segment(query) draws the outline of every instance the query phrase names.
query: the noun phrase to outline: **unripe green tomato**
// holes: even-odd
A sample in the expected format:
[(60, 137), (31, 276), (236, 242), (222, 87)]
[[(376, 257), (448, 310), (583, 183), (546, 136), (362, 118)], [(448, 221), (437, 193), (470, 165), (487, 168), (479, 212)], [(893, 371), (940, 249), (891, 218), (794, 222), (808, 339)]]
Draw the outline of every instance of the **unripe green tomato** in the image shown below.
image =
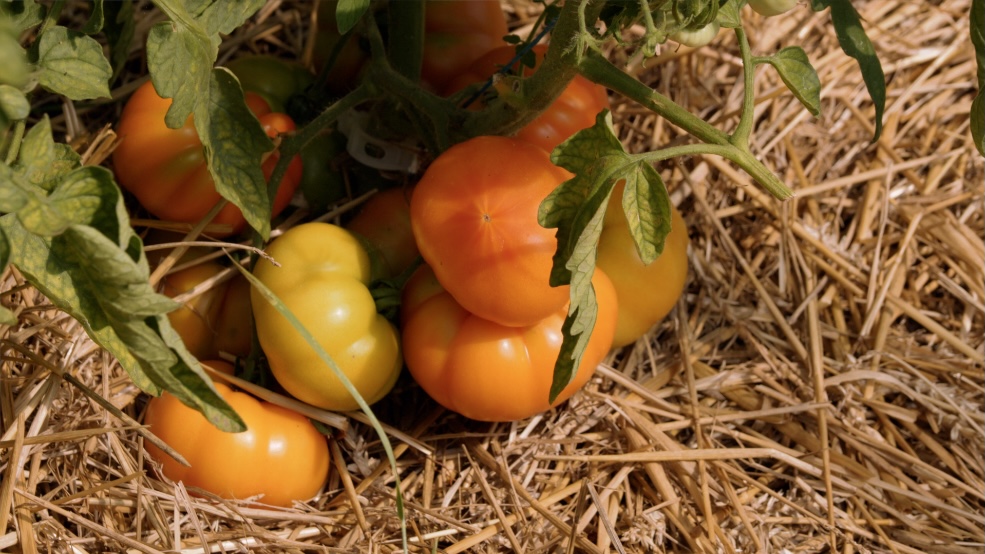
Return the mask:
[(765, 17), (775, 16), (786, 12), (792, 9), (797, 4), (798, 0), (749, 0), (748, 3), (754, 11)]
[(247, 55), (228, 62), (225, 66), (236, 75), (245, 91), (252, 91), (262, 96), (268, 103), (272, 111), (284, 113), (289, 99), (294, 95), (302, 93), (313, 83), (314, 77), (308, 70), (298, 63), (280, 59), (267, 55)]
[(718, 22), (713, 22), (701, 28), (693, 30), (681, 30), (674, 33), (670, 36), (671, 39), (683, 45), (695, 48), (707, 45), (717, 36), (720, 27)]

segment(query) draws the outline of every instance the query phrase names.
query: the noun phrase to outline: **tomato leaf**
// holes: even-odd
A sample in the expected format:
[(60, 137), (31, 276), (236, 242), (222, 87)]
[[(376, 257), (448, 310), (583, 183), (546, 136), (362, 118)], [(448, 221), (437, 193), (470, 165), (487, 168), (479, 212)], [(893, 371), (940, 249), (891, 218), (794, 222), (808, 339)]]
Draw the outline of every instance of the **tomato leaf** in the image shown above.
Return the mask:
[(104, 12), (104, 0), (93, 0), (90, 16), (85, 25), (79, 30), (86, 35), (93, 35), (99, 33), (103, 28), (105, 19)]
[(764, 60), (776, 69), (782, 81), (794, 95), (807, 109), (815, 117), (819, 115), (821, 107), (820, 100), (821, 83), (817, 74), (804, 50), (799, 45), (785, 48)]
[(742, 27), (740, 9), (742, 4), (737, 0), (728, 0), (720, 5), (717, 16), (717, 20), (722, 28), (737, 28)]
[[(149, 270), (138, 239), (129, 226), (120, 225), (122, 243), (111, 239), (95, 228), (83, 225), (72, 225), (61, 235), (50, 238), (38, 236), (25, 229), (12, 213), (0, 218), (0, 232), (10, 240), (11, 263), (17, 267), (53, 304), (79, 321), (91, 338), (117, 358), (139, 388), (156, 395), (164, 388), (204, 413), (215, 426), (228, 430), (241, 430), (245, 427), (240, 419), (215, 391), (210, 380), (181, 342), (168, 322), (165, 313), (177, 307), (172, 300), (153, 291), (149, 283)], [(120, 200), (118, 214), (125, 217)]]
[(861, 23), (860, 15), (849, 0), (811, 0), (812, 10), (817, 12), (829, 7), (839, 44), (845, 54), (857, 60), (863, 79), (874, 105), (875, 111), (875, 130), (872, 142), (878, 140), (881, 135), (886, 98), (885, 75), (874, 48)]
[(977, 65), (977, 80), (978, 92), (972, 103), (970, 115), (970, 124), (974, 145), (982, 155), (985, 155), (985, 4), (980, 1), (973, 1), (971, 9), (970, 22), (970, 30), (971, 40), (975, 49)]
[(105, 21), (103, 31), (110, 49), (110, 60), (114, 79), (121, 73), (128, 58), (130, 49), (135, 33), (136, 21), (133, 2), (110, 2), (104, 7), (105, 13)]
[(18, 160), (11, 166), (25, 181), (48, 192), (53, 190), (55, 181), (62, 175), (81, 166), (81, 157), (66, 144), (57, 143), (53, 140), (49, 119), (45, 116), (26, 133), (21, 145)]
[(4, 1), (0, 3), (0, 21), (8, 22), (13, 27), (13, 31), (18, 34), (38, 25), (42, 22), (47, 10), (45, 6), (33, 0), (17, 2)]
[(36, 62), (40, 72), (38, 76), (40, 85), (51, 91), (65, 96), (73, 100), (81, 100), (110, 97), (109, 82), (112, 75), (112, 70), (108, 61), (103, 55), (102, 46), (94, 39), (82, 33), (59, 26), (55, 26), (46, 30), (37, 42)]
[(552, 152), (552, 162), (574, 173), (574, 177), (563, 183), (541, 203), (538, 218), (540, 224), (547, 228), (557, 228), (558, 249), (555, 254), (550, 281), (553, 286), (570, 285), (571, 304), (563, 328), (564, 337), (559, 357), (555, 366), (550, 401), (554, 400), (570, 381), (579, 365), (597, 316), (597, 304), (591, 281), (595, 267), (597, 248), (607, 203), (617, 181), (626, 180), (626, 187), (622, 202), (638, 249), (645, 260), (652, 261), (662, 252), (664, 239), (669, 231), (670, 202), (660, 176), (645, 159), (627, 154), (612, 130), (610, 113), (606, 110), (597, 115), (595, 126), (578, 132)]
[(271, 150), (273, 145), (246, 104), (242, 89), (234, 76), (224, 68), (212, 68), (217, 56), (221, 33), (230, 33), (264, 4), (263, 0), (252, 0), (234, 3), (204, 0), (194, 3), (187, 11), (184, 5), (170, 0), (158, 0), (158, 4), (173, 21), (156, 25), (152, 29), (147, 41), (148, 62), (156, 92), (173, 100), (165, 119), (167, 125), (172, 128), (181, 127), (190, 114), (194, 114), (194, 124), (204, 148), (208, 168), (219, 194), (241, 209), (248, 223), (265, 238), (269, 236), (271, 207), (266, 181), (261, 169), (263, 154)]
[(339, 0), (336, 9), (336, 18), (339, 34), (343, 35), (351, 30), (370, 7), (370, 0)]
[(4, 84), (0, 84), (0, 131), (6, 130), (13, 122), (26, 119), (30, 112), (30, 105), (24, 93), (18, 89), (9, 85)]
[(29, 192), (29, 186), (9, 167), (0, 163), (0, 213), (8, 213), (16, 211), (27, 205), (30, 199)]
[(112, 214), (114, 202), (119, 198), (119, 191), (108, 169), (94, 166), (87, 166), (63, 175), (54, 180), (52, 193), (48, 195), (40, 194), (32, 197), (30, 202), (17, 211), (18, 218), (28, 231), (43, 236), (54, 236), (62, 233), (72, 224), (89, 224), (96, 218), (108, 212)]

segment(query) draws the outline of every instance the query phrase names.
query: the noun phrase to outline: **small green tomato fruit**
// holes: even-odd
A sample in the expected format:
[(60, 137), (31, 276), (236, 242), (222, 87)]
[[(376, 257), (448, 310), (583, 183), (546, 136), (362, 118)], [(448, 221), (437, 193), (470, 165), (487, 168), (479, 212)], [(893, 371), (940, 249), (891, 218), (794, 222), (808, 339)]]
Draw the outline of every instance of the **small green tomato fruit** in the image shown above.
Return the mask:
[(765, 17), (770, 17), (784, 13), (790, 10), (797, 4), (798, 0), (748, 0), (748, 3), (754, 11)]
[(707, 45), (717, 36), (720, 27), (718, 22), (713, 22), (701, 28), (693, 30), (682, 30), (674, 33), (669, 37), (673, 40), (683, 45), (695, 48)]

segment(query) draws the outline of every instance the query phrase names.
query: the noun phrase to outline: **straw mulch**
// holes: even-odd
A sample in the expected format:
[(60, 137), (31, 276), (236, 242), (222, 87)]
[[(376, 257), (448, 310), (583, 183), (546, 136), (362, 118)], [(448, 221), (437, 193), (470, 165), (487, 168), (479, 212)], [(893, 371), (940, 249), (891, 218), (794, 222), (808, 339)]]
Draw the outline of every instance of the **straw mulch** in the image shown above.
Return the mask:
[[(3, 329), (0, 404), (0, 550), (12, 552), (392, 552), (401, 549), (394, 488), (400, 480), (412, 551), (469, 552), (979, 553), (985, 544), (985, 381), (982, 368), (985, 315), (983, 161), (970, 143), (968, 110), (974, 93), (975, 60), (968, 36), (970, 1), (902, 2), (857, 2), (883, 63), (889, 89), (883, 137), (871, 145), (874, 112), (855, 64), (840, 51), (827, 17), (800, 5), (791, 17), (754, 22), (750, 34), (757, 54), (799, 43), (809, 53), (824, 87), (822, 117), (812, 119), (767, 67), (759, 69), (754, 150), (798, 193), (792, 201), (775, 202), (727, 162), (711, 157), (681, 160), (659, 167), (691, 230), (691, 277), (684, 297), (671, 315), (638, 344), (612, 354), (585, 391), (555, 411), (511, 424), (479, 424), (431, 404), (408, 379), (377, 409), (394, 434), (400, 474), (393, 476), (372, 430), (354, 419), (333, 443), (334, 469), (320, 497), (286, 511), (203, 497), (158, 477), (142, 451), (137, 426), (145, 400), (113, 359), (90, 341), (76, 324), (11, 271), (3, 276), (2, 302), (18, 310), (19, 325)], [(735, 37), (723, 32), (714, 47), (695, 51), (665, 46), (659, 62), (632, 68), (646, 82), (725, 129), (735, 124), (741, 101)], [(229, 40), (226, 49), (302, 51), (309, 6), (272, 2), (255, 21)], [(652, 149), (681, 139), (675, 127), (614, 98), (615, 124), (631, 150)], [(89, 140), (100, 129), (71, 114), (58, 120), (64, 138)], [(518, 27), (530, 20), (527, 3), (508, 2)]]

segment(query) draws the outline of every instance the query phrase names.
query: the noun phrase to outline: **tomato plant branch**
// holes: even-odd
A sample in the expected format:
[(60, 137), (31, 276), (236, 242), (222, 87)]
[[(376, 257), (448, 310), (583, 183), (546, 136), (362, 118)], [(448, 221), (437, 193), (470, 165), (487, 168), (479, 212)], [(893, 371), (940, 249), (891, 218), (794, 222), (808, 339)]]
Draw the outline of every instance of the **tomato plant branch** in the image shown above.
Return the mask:
[(273, 198), (292, 158), (301, 152), (303, 148), (323, 131), (329, 128), (342, 114), (359, 105), (374, 98), (378, 94), (374, 88), (364, 82), (347, 94), (329, 106), (310, 122), (293, 135), (285, 136), (280, 144), (280, 156), (268, 182), (268, 195)]
[(740, 47), (741, 56), (743, 61), (743, 104), (739, 123), (729, 139), (733, 145), (746, 151), (749, 151), (749, 139), (753, 126), (755, 106), (754, 87), (754, 77), (756, 64), (751, 54), (748, 38), (742, 27), (736, 27), (735, 31)]
[(792, 192), (764, 165), (749, 152), (731, 143), (728, 135), (680, 106), (667, 97), (651, 89), (632, 76), (624, 72), (599, 54), (591, 52), (578, 63), (578, 71), (590, 80), (624, 95), (688, 132), (709, 145), (715, 145), (725, 147), (716, 153), (736, 164), (757, 180), (766, 190), (779, 199), (792, 197)]

